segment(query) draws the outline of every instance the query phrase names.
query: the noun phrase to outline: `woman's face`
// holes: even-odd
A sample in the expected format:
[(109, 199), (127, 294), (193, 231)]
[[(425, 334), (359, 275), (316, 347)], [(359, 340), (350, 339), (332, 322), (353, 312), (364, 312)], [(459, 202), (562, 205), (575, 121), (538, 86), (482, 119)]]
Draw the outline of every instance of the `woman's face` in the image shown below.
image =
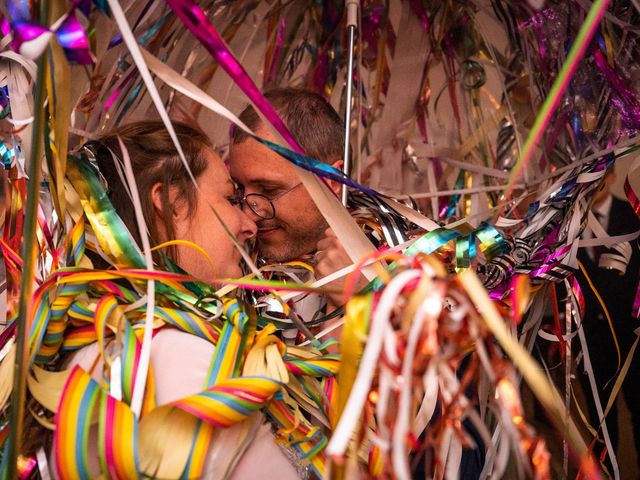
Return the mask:
[(240, 266), (241, 256), (213, 211), (215, 210), (228, 229), (237, 239), (241, 245), (256, 234), (256, 225), (234, 201), (235, 187), (223, 162), (213, 150), (207, 149), (205, 154), (208, 159), (208, 164), (205, 170), (197, 179), (198, 187), (195, 210), (190, 212), (186, 202), (179, 201), (175, 208), (174, 229), (176, 239), (190, 241), (202, 248), (210, 257), (213, 265), (209, 263), (203, 255), (194, 248), (178, 244), (178, 264), (191, 275), (203, 281), (225, 278), (238, 278), (243, 274)]

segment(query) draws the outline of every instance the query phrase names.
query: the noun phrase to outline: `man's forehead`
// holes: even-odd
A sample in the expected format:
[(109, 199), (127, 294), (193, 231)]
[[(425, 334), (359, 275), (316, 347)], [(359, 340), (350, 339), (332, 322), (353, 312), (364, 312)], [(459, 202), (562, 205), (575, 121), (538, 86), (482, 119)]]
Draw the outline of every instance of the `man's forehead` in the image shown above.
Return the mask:
[(253, 139), (247, 139), (240, 143), (231, 145), (229, 150), (229, 154), (227, 160), (232, 168), (254, 169), (255, 168), (271, 165), (275, 168), (286, 168), (288, 161), (270, 148), (260, 143)]
[(290, 179), (277, 174), (277, 172), (261, 172), (257, 174), (252, 174), (252, 172), (242, 171), (236, 171), (233, 176), (234, 180), (246, 187), (279, 187), (286, 186), (290, 183)]
[(231, 155), (229, 159), (230, 173), (234, 178), (245, 186), (273, 186), (275, 187), (286, 186), (298, 180), (297, 172), (295, 167), (288, 163), (286, 159), (280, 157), (274, 152), (270, 155), (259, 156), (247, 155), (243, 155), (244, 151), (241, 148), (232, 153), (236, 155)]

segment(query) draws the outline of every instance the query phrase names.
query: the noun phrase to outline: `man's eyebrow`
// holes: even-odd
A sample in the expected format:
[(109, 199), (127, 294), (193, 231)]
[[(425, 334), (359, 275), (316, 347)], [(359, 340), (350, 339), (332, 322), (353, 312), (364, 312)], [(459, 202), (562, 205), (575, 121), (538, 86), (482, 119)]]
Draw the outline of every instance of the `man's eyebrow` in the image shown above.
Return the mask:
[(275, 179), (271, 179), (263, 178), (257, 177), (259, 178), (254, 178), (250, 180), (247, 184), (252, 185), (270, 186), (279, 187), (283, 186), (284, 183), (282, 181)]

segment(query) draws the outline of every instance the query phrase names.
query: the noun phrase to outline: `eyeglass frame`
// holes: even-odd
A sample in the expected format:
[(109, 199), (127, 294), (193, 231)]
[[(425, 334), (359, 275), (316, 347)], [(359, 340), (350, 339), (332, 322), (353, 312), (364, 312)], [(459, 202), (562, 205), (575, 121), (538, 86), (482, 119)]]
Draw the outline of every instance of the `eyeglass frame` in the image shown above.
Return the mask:
[[(274, 203), (304, 183), (300, 182), (295, 185), (287, 190), (283, 192), (279, 193), (275, 196), (271, 198), (263, 194), (257, 193), (253, 193), (247, 194), (238, 198), (239, 201), (242, 202), (242, 207), (246, 204), (251, 211), (260, 218), (264, 220), (270, 220), (276, 217), (276, 208)], [(255, 208), (255, 201), (253, 204), (247, 200), (251, 197), (258, 197), (263, 199), (267, 201), (271, 208), (271, 216), (265, 216), (258, 212)]]

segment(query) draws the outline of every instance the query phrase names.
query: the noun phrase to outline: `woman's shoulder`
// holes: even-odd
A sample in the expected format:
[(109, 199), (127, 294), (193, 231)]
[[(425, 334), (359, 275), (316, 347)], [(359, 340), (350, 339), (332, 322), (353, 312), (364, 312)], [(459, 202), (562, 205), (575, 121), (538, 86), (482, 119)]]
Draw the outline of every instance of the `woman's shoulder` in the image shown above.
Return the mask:
[(213, 344), (195, 335), (172, 328), (164, 328), (157, 332), (153, 337), (151, 353), (151, 362), (156, 390), (156, 400), (159, 405), (166, 404), (184, 397), (198, 393), (204, 389), (207, 375), (215, 348)]
[[(150, 361), (155, 383), (156, 400), (159, 406), (199, 392), (205, 388), (205, 382), (215, 348), (213, 344), (195, 335), (173, 328), (162, 328), (154, 334), (152, 339)], [(77, 365), (89, 372), (96, 381), (101, 382), (103, 363), (100, 357), (100, 350), (96, 342), (73, 353), (64, 368), (70, 368)]]

